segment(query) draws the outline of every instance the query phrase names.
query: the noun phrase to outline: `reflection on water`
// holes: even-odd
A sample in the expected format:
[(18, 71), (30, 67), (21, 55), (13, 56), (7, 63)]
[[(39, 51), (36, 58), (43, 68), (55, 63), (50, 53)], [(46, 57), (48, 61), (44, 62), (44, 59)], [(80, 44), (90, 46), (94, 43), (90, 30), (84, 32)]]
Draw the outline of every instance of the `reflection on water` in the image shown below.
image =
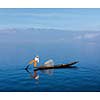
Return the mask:
[[(92, 36), (90, 36), (91, 33), (79, 32), (74, 32), (58, 31), (52, 30), (54, 31), (46, 31), (40, 30), (35, 33), (33, 32), (34, 30), (30, 32), (18, 32), (10, 34), (11, 33), (0, 36), (0, 91), (38, 91), (36, 92), (45, 91), (100, 91), (100, 74), (99, 76), (100, 70), (100, 44), (99, 46), (100, 40), (99, 33), (95, 33), (99, 35), (94, 36), (95, 32), (94, 33), (92, 32)], [(44, 74), (39, 71), (38, 70), (38, 75), (40, 76), (39, 80), (35, 80), (33, 77), (33, 65), (31, 65), (29, 69), (31, 73), (24, 70), (25, 67), (31, 59), (33, 59), (36, 54), (37, 56), (37, 53), (40, 57), (40, 62), (38, 66), (42, 65), (49, 59), (53, 59), (55, 64), (61, 64), (68, 63), (74, 61), (79, 61), (79, 62), (76, 66), (78, 67), (76, 68), (68, 69), (54, 70), (52, 75), (50, 75)], [(82, 35), (82, 34), (86, 34), (87, 35)], [(53, 38), (52, 36), (53, 33)]]

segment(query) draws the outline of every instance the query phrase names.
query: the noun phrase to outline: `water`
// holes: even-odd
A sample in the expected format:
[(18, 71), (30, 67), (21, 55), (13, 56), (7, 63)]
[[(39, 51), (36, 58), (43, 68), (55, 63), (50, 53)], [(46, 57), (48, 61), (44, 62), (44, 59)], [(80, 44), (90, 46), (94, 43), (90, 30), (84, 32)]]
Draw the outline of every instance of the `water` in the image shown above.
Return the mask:
[[(22, 92), (20, 91), (27, 92), (50, 92), (54, 91), (59, 92), (89, 92), (87, 91), (93, 92), (100, 91), (100, 52), (99, 54), (100, 48), (99, 42), (100, 38), (100, 32), (80, 32), (72, 31), (74, 32), (68, 31), (55, 30), (35, 29), (30, 29), (28, 30), (17, 30), (15, 31), (9, 30), (5, 32), (4, 31), (0, 31), (0, 91), (3, 92)], [(77, 68), (69, 69), (58, 69), (54, 70), (52, 75), (47, 75), (40, 72), (38, 72), (39, 76), (40, 76), (39, 80), (36, 80), (31, 77), (29, 73), (27, 73), (24, 69), (27, 64), (30, 60), (34, 58), (35, 54), (40, 56), (40, 62), (38, 66), (43, 64), (46, 60), (53, 59), (55, 63), (55, 64), (68, 63), (74, 61), (80, 61), (78, 62), (80, 63), (76, 64)], [(33, 75), (33, 66), (31, 65), (29, 69), (32, 73)], [(98, 34), (97, 38), (95, 35), (94, 36), (93, 38), (93, 34), (97, 34)]]

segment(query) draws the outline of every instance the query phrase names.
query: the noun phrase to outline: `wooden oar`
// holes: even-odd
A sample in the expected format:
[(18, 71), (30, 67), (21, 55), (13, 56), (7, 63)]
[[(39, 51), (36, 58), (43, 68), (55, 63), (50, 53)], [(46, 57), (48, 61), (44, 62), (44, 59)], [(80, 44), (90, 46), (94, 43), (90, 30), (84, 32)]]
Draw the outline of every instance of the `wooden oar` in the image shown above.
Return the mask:
[(30, 65), (30, 64), (26, 66), (25, 69), (26, 71)]

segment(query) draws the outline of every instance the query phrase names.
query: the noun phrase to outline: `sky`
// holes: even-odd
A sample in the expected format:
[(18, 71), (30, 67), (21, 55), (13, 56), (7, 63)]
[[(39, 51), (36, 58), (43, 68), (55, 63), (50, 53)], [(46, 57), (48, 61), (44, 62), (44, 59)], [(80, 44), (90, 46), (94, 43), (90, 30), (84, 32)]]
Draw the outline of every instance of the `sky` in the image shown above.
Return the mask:
[(62, 8), (64, 9), (58, 8), (60, 9), (56, 8), (57, 9), (53, 8), (48, 9), (44, 8), (0, 8), (0, 29), (5, 28), (45, 28), (56, 29), (73, 30), (100, 30), (100, 9), (90, 8), (92, 9), (86, 8), (81, 9), (79, 8)]

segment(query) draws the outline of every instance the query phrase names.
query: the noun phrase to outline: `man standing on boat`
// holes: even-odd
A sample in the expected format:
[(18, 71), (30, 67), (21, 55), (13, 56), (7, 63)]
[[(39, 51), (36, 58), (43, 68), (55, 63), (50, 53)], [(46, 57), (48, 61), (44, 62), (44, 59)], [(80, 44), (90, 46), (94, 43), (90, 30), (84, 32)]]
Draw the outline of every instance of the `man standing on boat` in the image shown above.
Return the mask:
[(27, 70), (29, 66), (29, 65), (33, 64), (34, 68), (37, 67), (37, 63), (39, 63), (39, 56), (36, 56), (34, 59), (29, 62), (29, 64), (25, 69)]
[[(34, 59), (29, 62), (29, 64), (25, 69), (25, 71), (26, 69), (27, 71), (30, 64), (34, 64), (33, 65), (35, 69), (37, 67), (37, 63), (39, 63), (39, 56), (36, 56)], [(39, 78), (39, 74), (38, 76), (36, 71), (34, 71), (34, 73), (33, 78), (38, 79)]]
[(37, 63), (39, 63), (39, 56), (36, 56), (34, 59), (29, 62), (29, 64), (32, 64), (33, 62), (35, 68), (36, 66), (37, 68)]

